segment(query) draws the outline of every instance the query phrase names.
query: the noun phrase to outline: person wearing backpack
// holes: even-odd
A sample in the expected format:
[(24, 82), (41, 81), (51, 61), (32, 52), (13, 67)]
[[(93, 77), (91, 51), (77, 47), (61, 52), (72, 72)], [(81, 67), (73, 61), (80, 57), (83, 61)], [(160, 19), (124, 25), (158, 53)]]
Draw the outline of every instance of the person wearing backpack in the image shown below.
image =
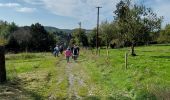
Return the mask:
[(67, 62), (68, 63), (69, 63), (69, 59), (72, 54), (71, 50), (69, 49), (71, 48), (66, 48), (68, 49), (64, 52)]
[(75, 45), (74, 45), (72, 53), (73, 55), (73, 59), (76, 61), (78, 57), (79, 53), (79, 48)]
[(55, 57), (57, 57), (55, 56), (59, 57), (59, 48), (57, 44), (55, 48), (54, 47), (54, 52), (53, 53)]
[(61, 46), (60, 44), (59, 50), (62, 55), (64, 49), (62, 44)]

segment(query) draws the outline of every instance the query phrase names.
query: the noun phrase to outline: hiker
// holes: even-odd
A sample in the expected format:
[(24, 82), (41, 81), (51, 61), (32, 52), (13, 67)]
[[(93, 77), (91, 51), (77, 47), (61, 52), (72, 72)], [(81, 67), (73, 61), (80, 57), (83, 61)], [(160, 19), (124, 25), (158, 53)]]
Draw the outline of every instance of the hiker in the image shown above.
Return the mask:
[(54, 47), (54, 52), (53, 53), (55, 57), (57, 57), (55, 56), (59, 57), (59, 48), (57, 44), (55, 48)]
[(66, 48), (68, 49), (64, 52), (65, 54), (65, 58), (66, 56), (67, 63), (69, 63), (69, 59), (72, 54), (72, 53), (70, 49), (70, 48)]
[(59, 50), (62, 55), (64, 49), (62, 45), (60, 45)]
[(79, 47), (75, 45), (74, 45), (72, 53), (74, 54), (72, 56), (74, 60), (77, 60), (79, 53)]

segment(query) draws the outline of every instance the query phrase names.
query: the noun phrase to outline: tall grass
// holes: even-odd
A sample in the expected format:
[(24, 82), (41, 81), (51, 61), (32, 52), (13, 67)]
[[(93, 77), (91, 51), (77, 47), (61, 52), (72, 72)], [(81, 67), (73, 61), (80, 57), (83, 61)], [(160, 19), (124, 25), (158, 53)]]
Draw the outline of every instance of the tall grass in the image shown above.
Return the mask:
[(126, 70), (124, 66), (124, 55), (128, 50), (128, 48), (110, 50), (110, 54), (108, 58), (106, 55), (106, 51), (101, 49), (100, 56), (91, 55), (87, 56), (88, 61), (84, 62), (88, 71), (88, 72), (96, 83), (100, 84), (103, 88), (103, 92), (107, 95), (111, 95), (116, 98), (125, 98), (141, 100), (147, 99), (151, 100), (162, 99), (169, 99), (170, 97), (170, 85), (170, 66), (169, 68), (170, 62), (170, 46), (166, 45), (164, 46), (155, 45), (157, 46), (150, 46), (138, 47), (136, 48), (136, 52), (138, 56), (134, 57), (131, 57), (129, 52), (128, 61), (128, 69)]

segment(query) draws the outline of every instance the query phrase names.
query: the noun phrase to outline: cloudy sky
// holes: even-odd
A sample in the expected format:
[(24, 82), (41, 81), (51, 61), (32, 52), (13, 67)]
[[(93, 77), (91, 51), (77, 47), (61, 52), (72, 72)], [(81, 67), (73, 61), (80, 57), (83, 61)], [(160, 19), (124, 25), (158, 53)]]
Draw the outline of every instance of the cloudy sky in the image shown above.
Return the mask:
[[(9, 22), (13, 22), (14, 21), (17, 25), (21, 26), (26, 25), (30, 25), (34, 23), (38, 22), (45, 26), (53, 26), (58, 28), (67, 29), (72, 29), (78, 27), (78, 22), (82, 21), (82, 27), (87, 29), (91, 29), (95, 27), (96, 25), (97, 15), (97, 11), (96, 6), (102, 6), (101, 10), (100, 11), (100, 21), (105, 20), (112, 21), (113, 19), (113, 11), (114, 11), (116, 7), (114, 6), (120, 1), (118, 0), (0, 0), (0, 20), (5, 20)], [(170, 0), (135, 0), (135, 2), (144, 4), (148, 7), (150, 7), (160, 16), (164, 16), (164, 25), (168, 23), (170, 23), (170, 10), (169, 12), (170, 6)]]

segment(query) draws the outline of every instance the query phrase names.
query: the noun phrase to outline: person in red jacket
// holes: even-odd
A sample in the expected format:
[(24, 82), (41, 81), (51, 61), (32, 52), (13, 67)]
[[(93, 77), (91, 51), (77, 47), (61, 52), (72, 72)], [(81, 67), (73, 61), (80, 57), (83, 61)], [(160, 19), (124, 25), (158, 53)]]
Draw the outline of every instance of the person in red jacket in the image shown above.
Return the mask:
[(72, 53), (70, 49), (71, 48), (66, 48), (68, 49), (64, 52), (65, 54), (65, 58), (66, 56), (67, 63), (69, 63), (69, 59), (71, 55), (72, 57)]

